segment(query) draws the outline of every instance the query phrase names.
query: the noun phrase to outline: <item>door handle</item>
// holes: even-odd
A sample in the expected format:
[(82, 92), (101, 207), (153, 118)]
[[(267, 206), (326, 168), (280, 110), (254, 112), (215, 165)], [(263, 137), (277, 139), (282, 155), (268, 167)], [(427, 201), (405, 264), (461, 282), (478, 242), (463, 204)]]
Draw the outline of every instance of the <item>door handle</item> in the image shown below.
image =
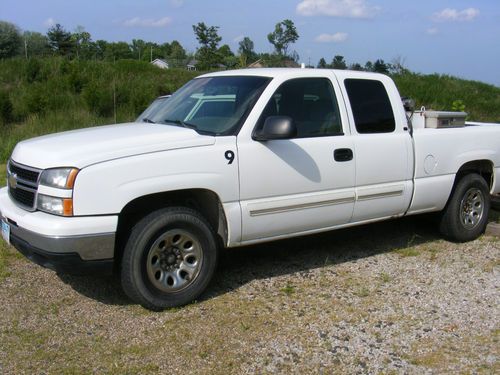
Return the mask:
[(334, 160), (338, 162), (344, 162), (349, 161), (353, 159), (353, 152), (351, 149), (347, 148), (342, 148), (334, 150)]

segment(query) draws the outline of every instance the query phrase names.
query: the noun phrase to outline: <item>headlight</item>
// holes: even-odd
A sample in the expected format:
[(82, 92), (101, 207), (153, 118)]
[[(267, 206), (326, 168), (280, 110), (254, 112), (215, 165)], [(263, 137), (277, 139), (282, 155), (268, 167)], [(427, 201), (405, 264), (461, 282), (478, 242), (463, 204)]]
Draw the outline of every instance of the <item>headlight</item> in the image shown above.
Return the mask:
[[(56, 168), (52, 169), (48, 169), (43, 171), (40, 178), (40, 186), (44, 186), (52, 188), (69, 190), (73, 189), (77, 175), (79, 170), (75, 168)], [(72, 198), (66, 197), (56, 197), (51, 194), (58, 195), (57, 190), (48, 194), (47, 196), (45, 192), (39, 192), (37, 200), (37, 209), (49, 213), (62, 216), (73, 216), (73, 202)]]
[(75, 180), (79, 170), (75, 168), (59, 168), (55, 169), (48, 169), (43, 171), (40, 180), (40, 184), (43, 185), (55, 188), (68, 189), (73, 188)]
[(37, 205), (37, 209), (45, 212), (62, 216), (73, 216), (73, 200), (69, 198), (61, 198), (38, 194)]

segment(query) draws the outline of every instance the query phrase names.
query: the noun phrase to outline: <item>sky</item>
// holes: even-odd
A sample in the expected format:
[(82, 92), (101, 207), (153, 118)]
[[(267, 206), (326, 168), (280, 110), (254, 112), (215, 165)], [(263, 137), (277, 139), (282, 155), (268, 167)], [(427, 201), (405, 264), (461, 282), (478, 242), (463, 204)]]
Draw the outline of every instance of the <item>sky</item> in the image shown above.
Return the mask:
[(221, 44), (228, 44), (235, 53), (241, 40), (245, 35), (254, 40), (256, 52), (271, 52), (272, 48), (266, 37), (276, 23), (290, 18), (296, 25), (300, 38), (292, 47), (300, 56), (300, 62), (316, 64), (322, 56), (329, 63), (335, 55), (343, 55), (348, 63), (372, 61), (380, 58), (389, 63), (398, 57), (410, 70), (425, 74), (434, 73), (449, 74), (468, 79), (477, 80), (500, 86), (500, 0), (421, 0), (417, 1), (377, 0), (146, 0), (139, 1), (125, 0), (0, 0), (0, 19), (14, 23), (24, 30), (44, 32), (57, 22), (72, 32), (79, 24), (91, 33), (93, 40), (124, 41), (139, 39), (161, 43), (177, 40), (190, 52), (195, 52), (197, 44), (191, 25), (202, 21), (211, 26), (220, 26), (219, 33), (223, 38)]

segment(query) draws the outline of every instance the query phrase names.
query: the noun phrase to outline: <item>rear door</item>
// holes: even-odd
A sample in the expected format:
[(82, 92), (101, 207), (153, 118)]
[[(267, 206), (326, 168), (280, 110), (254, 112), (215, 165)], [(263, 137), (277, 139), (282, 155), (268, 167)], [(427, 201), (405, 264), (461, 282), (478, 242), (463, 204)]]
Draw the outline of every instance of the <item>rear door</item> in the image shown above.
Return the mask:
[(355, 181), (356, 187), (356, 199), (352, 222), (403, 215), (408, 208), (413, 194), (413, 147), (410, 133), (407, 127), (405, 113), (397, 90), (392, 81), (387, 76), (363, 75), (358, 76), (352, 73), (340, 79), (345, 96), (348, 99), (347, 108), (349, 114), (354, 141), (356, 173)]

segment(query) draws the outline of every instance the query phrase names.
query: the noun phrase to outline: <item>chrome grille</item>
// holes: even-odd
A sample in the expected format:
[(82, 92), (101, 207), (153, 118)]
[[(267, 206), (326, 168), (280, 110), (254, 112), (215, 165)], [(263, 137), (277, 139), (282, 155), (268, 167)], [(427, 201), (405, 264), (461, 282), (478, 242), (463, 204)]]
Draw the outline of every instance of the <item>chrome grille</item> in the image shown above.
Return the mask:
[(36, 195), (38, 187), (38, 182), (41, 170), (15, 163), (11, 159), (7, 166), (7, 173), (8, 191), (11, 199), (24, 209), (34, 211), (35, 209)]

